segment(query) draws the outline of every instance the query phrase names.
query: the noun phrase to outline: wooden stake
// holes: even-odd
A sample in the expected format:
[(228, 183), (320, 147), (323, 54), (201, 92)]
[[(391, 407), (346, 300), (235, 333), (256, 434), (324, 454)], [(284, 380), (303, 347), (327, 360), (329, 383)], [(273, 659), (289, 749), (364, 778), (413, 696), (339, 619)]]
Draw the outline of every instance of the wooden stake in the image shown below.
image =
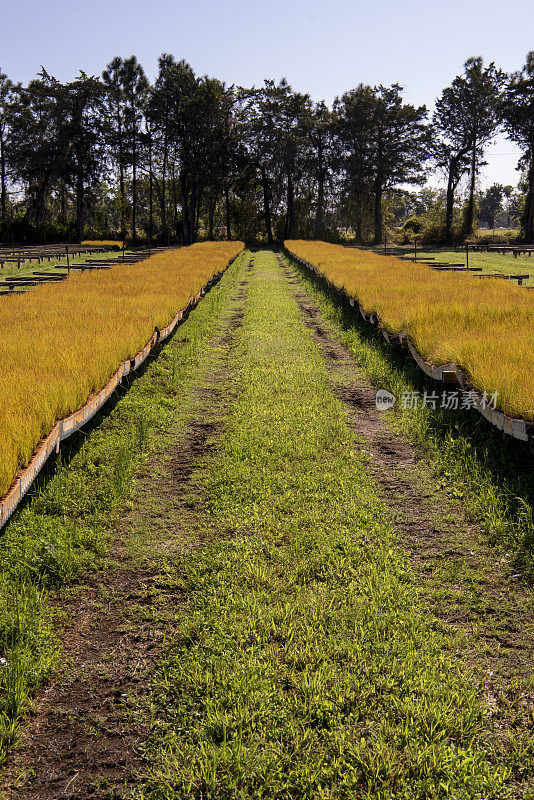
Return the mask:
[(66, 254), (67, 262), (68, 274), (70, 274), (70, 267), (69, 256), (69, 252), (68, 245), (66, 245)]

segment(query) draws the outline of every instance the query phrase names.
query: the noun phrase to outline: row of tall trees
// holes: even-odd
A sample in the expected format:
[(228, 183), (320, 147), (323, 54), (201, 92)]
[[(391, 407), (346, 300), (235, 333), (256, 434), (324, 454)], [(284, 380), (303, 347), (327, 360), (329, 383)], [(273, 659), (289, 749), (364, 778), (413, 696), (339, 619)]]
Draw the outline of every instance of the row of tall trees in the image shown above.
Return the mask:
[(151, 85), (136, 57), (113, 59), (99, 78), (81, 73), (75, 80), (63, 84), (44, 70), (26, 86), (15, 84), (0, 71), (0, 236), (71, 235), (81, 239), (88, 232), (193, 243), (200, 235), (251, 238), (325, 237), (345, 228), (353, 230), (357, 240), (382, 240), (388, 196), (425, 183), (431, 170), (441, 170), (446, 179), (442, 226), (445, 240), (453, 238), (455, 199), (461, 180), (468, 180), (468, 197), (463, 218), (463, 235), (471, 234), (475, 221), (478, 170), (484, 163), (484, 149), (500, 128), (521, 148), (526, 188), (522, 213), (524, 238), (534, 241), (534, 53), (530, 53), (523, 69), (510, 76), (479, 58), (468, 59), (460, 76), (439, 97), (431, 120), (425, 106), (417, 107), (404, 101), (402, 86), (359, 86), (335, 99), (332, 108), (292, 89), (287, 82), (266, 81), (260, 88), (229, 87), (215, 78), (196, 76), (190, 65), (167, 54), (160, 56), (156, 80)]

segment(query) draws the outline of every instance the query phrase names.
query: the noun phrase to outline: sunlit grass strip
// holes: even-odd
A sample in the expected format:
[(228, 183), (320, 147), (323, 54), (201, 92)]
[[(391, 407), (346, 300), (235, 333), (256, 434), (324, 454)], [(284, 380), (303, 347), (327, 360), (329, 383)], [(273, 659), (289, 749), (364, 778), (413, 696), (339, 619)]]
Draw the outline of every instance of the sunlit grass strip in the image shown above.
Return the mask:
[(19, 468), (28, 462), (39, 440), (51, 430), (56, 420), (64, 418), (82, 406), (92, 394), (103, 387), (122, 362), (136, 353), (144, 346), (156, 327), (162, 329), (202, 286), (242, 249), (242, 243), (204, 243), (155, 255), (139, 264), (118, 264), (109, 270), (73, 275), (61, 285), (43, 285), (19, 297), (5, 297), (0, 306), (0, 494), (5, 494)]
[(470, 679), (447, 653), (447, 641), (421, 612), (408, 567), (395, 547), (395, 536), (367, 469), (366, 456), (346, 425), (346, 414), (331, 390), (324, 361), (307, 328), (273, 255), (258, 254), (241, 339), (235, 354), (238, 395), (211, 465), (192, 478), (195, 495), (205, 498), (206, 532), (199, 547), (185, 549), (175, 563), (183, 605), (176, 617), (176, 638), (157, 677), (149, 707), (155, 723), (147, 751), (153, 766), (145, 798), (270, 798), (359, 799), (497, 797), (509, 768), (493, 762), (483, 742), (483, 713)]
[(80, 243), (85, 246), (109, 247), (111, 248), (115, 247), (122, 248), (123, 244), (123, 240), (85, 240)]
[(436, 365), (454, 362), (466, 370), (475, 388), (491, 393), (498, 392), (500, 410), (511, 415), (534, 420), (534, 295), (523, 288), (497, 280), (487, 279), (483, 281), (462, 273), (438, 273), (423, 265), (321, 242), (287, 241), (286, 245), (289, 251), (318, 268), (328, 279), (354, 297), (367, 312), (375, 311), (392, 333), (407, 332), (422, 357)]

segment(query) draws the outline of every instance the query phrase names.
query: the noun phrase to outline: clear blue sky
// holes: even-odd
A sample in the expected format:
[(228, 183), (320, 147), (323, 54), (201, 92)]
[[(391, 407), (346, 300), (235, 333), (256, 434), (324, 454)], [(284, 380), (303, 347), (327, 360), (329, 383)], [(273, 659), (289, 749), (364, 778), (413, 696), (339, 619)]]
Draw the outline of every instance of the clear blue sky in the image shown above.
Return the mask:
[[(267, 77), (277, 80), (284, 76), (295, 89), (310, 92), (313, 98), (328, 101), (361, 82), (404, 85), (406, 100), (429, 106), (458, 73), (467, 57), (480, 55), (509, 72), (523, 65), (527, 51), (534, 49), (534, 0), (420, 0), (322, 0), (202, 0), (196, 3), (177, 0), (14, 0), (3, 3), (0, 33), (0, 69), (17, 81), (29, 81), (43, 66), (60, 80), (72, 79), (80, 69), (97, 75), (115, 55), (137, 55), (150, 78), (155, 77), (158, 56), (164, 51), (188, 60), (197, 73), (213, 75), (231, 84), (258, 85)], [(483, 175), (484, 182), (517, 183), (516, 149), (502, 137), (488, 153), (490, 163)]]

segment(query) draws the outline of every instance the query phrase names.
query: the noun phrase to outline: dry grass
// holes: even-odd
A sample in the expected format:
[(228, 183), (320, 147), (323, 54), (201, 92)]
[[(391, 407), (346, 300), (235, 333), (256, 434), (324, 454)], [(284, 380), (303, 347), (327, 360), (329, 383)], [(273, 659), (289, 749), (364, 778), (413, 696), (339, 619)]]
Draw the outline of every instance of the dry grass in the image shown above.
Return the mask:
[(45, 284), (19, 296), (4, 297), (0, 305), (0, 495), (5, 493), (18, 469), (28, 462), (39, 440), (50, 431), (55, 422), (81, 407), (93, 393), (101, 388), (124, 360), (139, 350), (151, 336), (155, 326), (164, 327), (213, 274), (221, 269), (243, 246), (237, 242), (196, 244), (190, 247), (158, 254), (137, 265), (119, 264), (105, 271), (76, 274), (60, 285)]
[(117, 247), (122, 248), (123, 244), (123, 240), (85, 240), (80, 244), (89, 246), (106, 247)]
[(314, 265), (334, 283), (356, 298), (367, 312), (376, 311), (388, 329), (394, 332), (406, 331), (422, 355), (435, 364), (454, 362), (466, 369), (474, 385), (482, 391), (499, 392), (499, 408), (510, 414), (534, 420), (534, 293), (504, 281), (478, 278), (462, 273), (438, 273), (423, 265), (321, 242), (289, 241), (285, 243), (290, 251)]

